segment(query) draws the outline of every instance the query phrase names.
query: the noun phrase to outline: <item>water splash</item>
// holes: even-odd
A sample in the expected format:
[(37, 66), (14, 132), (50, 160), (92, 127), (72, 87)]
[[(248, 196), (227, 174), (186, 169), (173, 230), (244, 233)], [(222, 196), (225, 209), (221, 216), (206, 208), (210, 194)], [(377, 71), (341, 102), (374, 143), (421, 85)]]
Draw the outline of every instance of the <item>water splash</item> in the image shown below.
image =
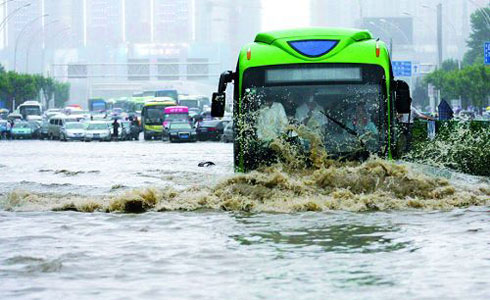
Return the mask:
[(71, 210), (83, 212), (95, 212), (93, 211), (139, 213), (147, 211), (172, 211), (181, 210), (190, 211), (206, 209), (229, 211), (260, 212), (275, 212), (286, 213), (302, 211), (346, 210), (351, 211), (400, 210), (414, 209), (437, 210), (448, 210), (459, 207), (478, 206), (490, 206), (490, 188), (487, 183), (479, 186), (457, 186), (450, 183), (447, 179), (430, 177), (416, 171), (410, 167), (379, 159), (373, 158), (363, 163), (342, 163), (331, 160), (323, 166), (296, 170), (292, 172), (287, 165), (281, 164), (265, 167), (247, 174), (237, 174), (226, 178), (213, 187), (195, 186), (181, 190), (149, 188), (132, 190), (118, 195), (86, 198), (81, 196), (67, 195), (38, 194), (18, 191), (8, 194), (0, 205), (6, 210)]

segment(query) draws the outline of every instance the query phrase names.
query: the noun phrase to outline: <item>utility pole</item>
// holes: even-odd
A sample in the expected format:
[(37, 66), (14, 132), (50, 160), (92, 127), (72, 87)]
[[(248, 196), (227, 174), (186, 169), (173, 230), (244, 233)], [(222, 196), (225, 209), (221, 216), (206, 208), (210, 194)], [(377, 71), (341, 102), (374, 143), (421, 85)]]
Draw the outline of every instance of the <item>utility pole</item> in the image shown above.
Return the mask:
[(442, 26), (442, 3), (437, 4), (437, 35), (438, 55), (438, 65), (439, 69), (442, 65), (443, 57), (443, 45)]

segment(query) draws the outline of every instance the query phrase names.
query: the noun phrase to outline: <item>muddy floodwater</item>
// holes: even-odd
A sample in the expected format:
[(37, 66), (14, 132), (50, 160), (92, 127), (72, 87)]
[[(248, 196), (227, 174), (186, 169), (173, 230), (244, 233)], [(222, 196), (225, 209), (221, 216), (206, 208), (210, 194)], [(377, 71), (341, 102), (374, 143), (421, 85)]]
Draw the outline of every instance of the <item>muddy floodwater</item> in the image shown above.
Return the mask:
[[(418, 166), (402, 167), (375, 160), (359, 166), (327, 168), (297, 176), (275, 169), (249, 175), (233, 175), (233, 145), (220, 143), (173, 144), (158, 142), (71, 143), (44, 141), (1, 141), (0, 149), (0, 299), (429, 299), (487, 299), (490, 294), (490, 189), (488, 179), (431, 170)], [(215, 166), (204, 168), (196, 166), (203, 161), (213, 161)]]

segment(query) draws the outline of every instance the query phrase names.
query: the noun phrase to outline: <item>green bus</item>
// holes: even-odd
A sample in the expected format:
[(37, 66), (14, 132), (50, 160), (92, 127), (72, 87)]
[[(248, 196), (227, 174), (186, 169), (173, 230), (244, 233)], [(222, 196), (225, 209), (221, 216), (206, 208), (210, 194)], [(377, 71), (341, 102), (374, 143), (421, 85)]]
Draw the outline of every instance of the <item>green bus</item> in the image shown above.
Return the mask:
[(275, 158), (270, 148), (271, 141), (280, 139), (301, 145), (307, 153), (312, 143), (295, 129), (309, 132), (306, 136), (318, 136), (330, 157), (362, 159), (373, 153), (390, 159), (395, 154), (397, 114), (409, 114), (411, 101), (408, 83), (394, 80), (389, 54), (385, 43), (372, 37), (371, 33), (365, 30), (338, 28), (306, 28), (302, 29), (258, 33), (254, 42), (242, 47), (235, 72), (228, 71), (221, 74), (217, 93), (213, 93), (212, 104), (212, 117), (223, 117), (225, 109), (225, 91), (228, 83), (234, 82), (233, 105), (235, 141), (234, 156), (235, 169), (240, 172), (250, 171)]
[(164, 111), (166, 107), (175, 106), (177, 105), (176, 101), (169, 97), (161, 97), (161, 98), (153, 100), (146, 101), (142, 109), (141, 115), (141, 119), (144, 135), (144, 140), (151, 140), (155, 138), (160, 139), (162, 138), (164, 129), (163, 127), (164, 117)]

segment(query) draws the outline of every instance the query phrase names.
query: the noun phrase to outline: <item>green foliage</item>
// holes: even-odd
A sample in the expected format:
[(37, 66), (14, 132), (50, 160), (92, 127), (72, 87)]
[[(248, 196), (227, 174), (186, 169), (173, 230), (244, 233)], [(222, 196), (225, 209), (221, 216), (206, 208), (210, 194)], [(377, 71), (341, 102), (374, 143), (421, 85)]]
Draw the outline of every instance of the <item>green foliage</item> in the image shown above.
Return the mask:
[(461, 97), (465, 100), (467, 100), (466, 104), (472, 104), (481, 107), (487, 105), (487, 99), (490, 94), (490, 68), (483, 65), (476, 64), (474, 65), (468, 66), (460, 70), (458, 69), (447, 71), (441, 68), (427, 75), (424, 79), (425, 83), (430, 83), (434, 85), (436, 89), (440, 89), (442, 98), (451, 99), (455, 99)]
[(456, 70), (460, 68), (459, 66), (460, 64), (458, 60), (454, 59), (450, 59), (443, 61), (441, 68), (442, 70), (447, 71), (452, 71)]
[(490, 169), (488, 165), (490, 162), (490, 136), (490, 122), (479, 121), (465, 122), (460, 123), (453, 121), (440, 121), (438, 124), (438, 132), (435, 139), (431, 141), (427, 139), (423, 135), (423, 125), (418, 126), (421, 136), (414, 137), (413, 150), (404, 157), (409, 160), (438, 167), (444, 167), (449, 168), (469, 174), (483, 176), (490, 176)]
[(417, 80), (414, 89), (412, 97), (414, 102), (414, 106), (418, 106), (425, 107), (429, 105), (429, 101), (428, 92), (427, 82), (424, 80)]
[(61, 83), (54, 80), (40, 75), (21, 74), (13, 71), (5, 72), (4, 68), (0, 64), (0, 98), (7, 100), (7, 105), (9, 109), (13, 110), (13, 103), (15, 98), (16, 106), (28, 100), (39, 99), (41, 92), (45, 99), (50, 99), (55, 98), (55, 105), (60, 107), (64, 106), (64, 104), (69, 98), (69, 93), (70, 85), (67, 83)]
[(479, 9), (471, 15), (471, 25), (472, 31), (468, 40), (467, 41), (467, 45), (469, 49), (465, 55), (463, 61), (464, 65), (483, 64), (484, 58), (483, 48), (485, 42), (489, 41), (490, 33), (490, 26), (488, 18), (490, 15), (490, 7), (489, 7)]

